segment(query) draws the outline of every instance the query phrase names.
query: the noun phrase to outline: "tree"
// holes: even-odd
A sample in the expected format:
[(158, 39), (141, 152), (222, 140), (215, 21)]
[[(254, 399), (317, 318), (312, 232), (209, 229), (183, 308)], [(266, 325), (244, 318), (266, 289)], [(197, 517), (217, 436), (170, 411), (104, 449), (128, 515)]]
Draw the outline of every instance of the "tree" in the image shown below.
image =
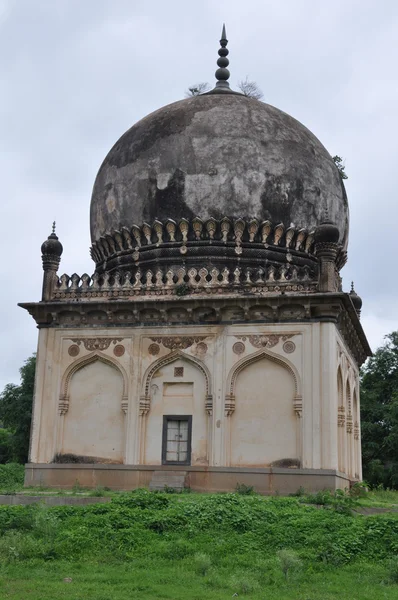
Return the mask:
[(386, 341), (367, 362), (361, 372), (361, 411), (362, 449), (364, 473), (364, 479), (372, 484), (382, 484), (387, 487), (398, 488), (398, 330), (386, 336)]
[(339, 172), (341, 179), (344, 180), (348, 179), (348, 177), (346, 173), (345, 172), (345, 165), (344, 165), (342, 157), (336, 155), (332, 158)]
[(188, 88), (188, 90), (185, 94), (186, 98), (200, 95), (210, 90), (210, 85), (206, 82), (202, 82), (197, 84), (196, 84)]
[(36, 360), (35, 355), (31, 355), (20, 369), (21, 379), (20, 385), (11, 384), (7, 384), (0, 396), (0, 419), (3, 425), (11, 434), (9, 438), (10, 450), (10, 459), (23, 463), (28, 461), (30, 432), (33, 400)]
[(246, 79), (238, 82), (238, 87), (245, 96), (260, 100), (263, 98), (263, 93), (258, 86), (256, 82), (248, 80), (247, 76)]

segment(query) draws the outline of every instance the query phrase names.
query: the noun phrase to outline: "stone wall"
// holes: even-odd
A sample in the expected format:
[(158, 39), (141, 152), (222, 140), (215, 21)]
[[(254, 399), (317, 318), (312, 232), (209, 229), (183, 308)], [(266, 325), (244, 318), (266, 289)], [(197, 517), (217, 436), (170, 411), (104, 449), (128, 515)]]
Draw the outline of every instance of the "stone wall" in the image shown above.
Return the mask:
[(37, 372), (30, 459), (30, 463), (51, 463), (59, 455), (73, 454), (82, 462), (122, 462), (127, 465), (161, 465), (162, 418), (164, 414), (193, 414), (192, 465), (207, 467), (274, 467), (342, 470), (353, 479), (361, 477), (359, 419), (358, 369), (334, 323), (298, 323), (183, 326), (131, 328), (127, 327), (45, 328), (40, 330)]

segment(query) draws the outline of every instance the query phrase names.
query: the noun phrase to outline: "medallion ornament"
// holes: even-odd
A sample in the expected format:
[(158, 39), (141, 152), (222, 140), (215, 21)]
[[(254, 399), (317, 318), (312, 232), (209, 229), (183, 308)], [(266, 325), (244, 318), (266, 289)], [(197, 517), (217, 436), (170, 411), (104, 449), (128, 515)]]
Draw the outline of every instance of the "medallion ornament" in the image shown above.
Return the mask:
[(75, 344), (72, 344), (68, 349), (68, 353), (71, 357), (75, 357), (79, 354), (80, 350), (79, 346)]

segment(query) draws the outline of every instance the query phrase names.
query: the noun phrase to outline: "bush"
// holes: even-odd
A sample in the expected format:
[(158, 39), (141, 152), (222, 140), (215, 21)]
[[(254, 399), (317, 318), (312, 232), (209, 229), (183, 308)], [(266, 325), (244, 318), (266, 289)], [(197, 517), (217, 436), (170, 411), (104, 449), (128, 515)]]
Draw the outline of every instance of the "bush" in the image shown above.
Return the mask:
[(194, 555), (194, 559), (195, 571), (199, 574), (203, 576), (205, 576), (212, 565), (212, 561), (210, 556), (208, 554), (202, 553), (198, 553)]
[(12, 433), (8, 430), (0, 427), (0, 463), (2, 464), (7, 463), (13, 459), (13, 443), (12, 445), (13, 438)]
[(352, 485), (349, 491), (349, 495), (353, 498), (363, 498), (367, 496), (368, 492), (368, 487), (366, 483), (364, 482), (357, 482), (353, 485)]
[(16, 463), (0, 464), (0, 488), (7, 489), (16, 489), (22, 487), (24, 482), (24, 474), (25, 472), (24, 465)]
[(357, 498), (350, 493), (347, 489), (344, 490), (338, 489), (333, 492), (329, 490), (323, 490), (313, 494), (308, 494), (300, 497), (300, 502), (319, 505), (335, 510), (337, 512), (345, 514), (352, 514), (353, 509), (357, 506)]
[(258, 582), (251, 577), (245, 576), (242, 577), (236, 576), (231, 579), (231, 586), (234, 590), (236, 595), (243, 595), (250, 594), (259, 590), (260, 587)]
[(237, 483), (236, 487), (236, 491), (238, 494), (245, 495), (251, 495), (255, 493), (254, 488), (255, 487), (251, 486), (241, 483)]
[(388, 562), (388, 567), (387, 565), (388, 572), (387, 579), (387, 583), (394, 584), (398, 584), (398, 557), (394, 557), (393, 559)]
[(285, 579), (288, 579), (289, 575), (294, 572), (298, 572), (302, 567), (302, 562), (296, 552), (292, 550), (286, 549), (282, 549), (277, 554), (280, 564), (281, 569), (284, 575)]

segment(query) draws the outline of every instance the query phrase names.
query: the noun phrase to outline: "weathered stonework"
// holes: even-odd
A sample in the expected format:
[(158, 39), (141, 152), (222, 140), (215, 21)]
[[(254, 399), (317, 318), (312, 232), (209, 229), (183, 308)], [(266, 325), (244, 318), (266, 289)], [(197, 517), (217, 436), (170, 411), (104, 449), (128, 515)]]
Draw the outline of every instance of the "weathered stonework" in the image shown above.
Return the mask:
[(167, 106), (140, 121), (123, 136), (106, 157), (95, 182), (91, 206), (92, 257), (95, 263), (94, 275), (57, 274), (63, 249), (54, 231), (42, 245), (43, 285), (41, 302), (21, 304), (33, 317), (40, 328), (29, 463), (25, 483), (72, 487), (77, 480), (84, 486), (108, 485), (119, 490), (149, 485), (155, 471), (184, 470), (186, 483), (196, 490), (231, 490), (239, 483), (253, 484), (260, 493), (293, 492), (302, 486), (310, 490), (341, 487), (361, 478), (359, 367), (371, 352), (359, 320), (362, 301), (352, 288), (349, 294), (343, 292), (340, 272), (347, 259), (348, 208), (345, 190), (334, 162), (320, 142), (301, 124), (275, 108), (231, 91), (222, 68), (216, 88), (211, 93)]

